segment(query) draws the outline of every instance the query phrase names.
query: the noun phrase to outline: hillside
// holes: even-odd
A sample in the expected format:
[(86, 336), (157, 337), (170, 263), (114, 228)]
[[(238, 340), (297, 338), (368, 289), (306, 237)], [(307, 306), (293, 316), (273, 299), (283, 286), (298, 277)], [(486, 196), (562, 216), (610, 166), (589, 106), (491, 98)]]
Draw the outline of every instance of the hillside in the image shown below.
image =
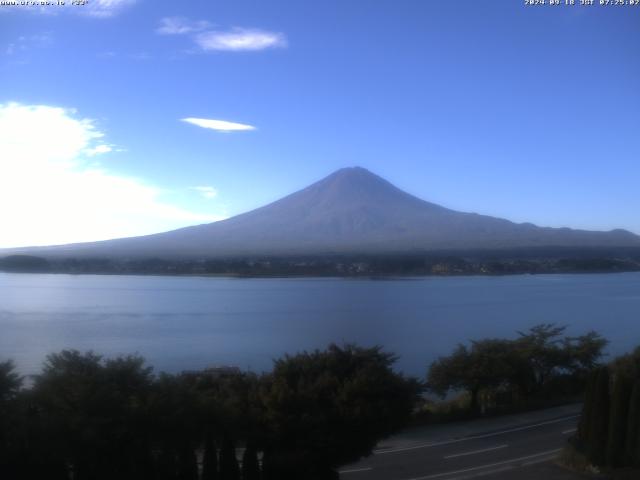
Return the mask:
[(221, 221), (147, 236), (61, 246), (14, 249), (0, 253), (24, 253), (52, 257), (78, 257), (129, 258), (150, 257), (171, 258), (180, 257), (203, 258), (250, 256), (415, 253), (443, 250), (502, 250), (545, 247), (578, 248), (640, 247), (640, 237), (624, 230), (594, 231), (541, 227), (528, 223), (520, 224), (494, 217), (456, 211), (422, 200), (399, 189), (380, 177), (363, 168), (355, 167), (339, 170), (306, 188), (258, 209)]

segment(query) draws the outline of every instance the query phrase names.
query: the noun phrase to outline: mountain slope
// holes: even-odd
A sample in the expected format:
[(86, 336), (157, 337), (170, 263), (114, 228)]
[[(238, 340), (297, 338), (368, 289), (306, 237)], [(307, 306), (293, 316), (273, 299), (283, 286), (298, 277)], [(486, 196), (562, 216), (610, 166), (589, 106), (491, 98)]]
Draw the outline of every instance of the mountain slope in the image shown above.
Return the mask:
[(530, 224), (518, 224), (499, 218), (450, 210), (410, 195), (363, 168), (355, 167), (340, 170), (306, 188), (261, 208), (221, 221), (147, 236), (64, 246), (29, 249), (29, 253), (57, 256), (148, 257), (216, 257), (240, 255), (260, 255), (415, 252), (434, 250), (477, 249), (505, 249), (527, 247), (640, 247), (640, 237), (623, 230), (602, 232), (540, 227)]

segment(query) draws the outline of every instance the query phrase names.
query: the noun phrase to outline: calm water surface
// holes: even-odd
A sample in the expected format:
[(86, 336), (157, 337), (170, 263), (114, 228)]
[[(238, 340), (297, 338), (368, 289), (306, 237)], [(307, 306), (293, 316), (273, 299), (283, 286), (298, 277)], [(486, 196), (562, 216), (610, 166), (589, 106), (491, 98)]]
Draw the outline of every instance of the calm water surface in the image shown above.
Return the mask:
[(175, 371), (199, 368), (213, 364), (232, 364), (258, 371), (270, 369), (274, 357), (304, 349), (322, 348), (331, 342), (355, 342), (366, 346), (380, 344), (402, 356), (396, 366), (409, 374), (423, 375), (430, 360), (447, 353), (459, 342), (491, 336), (515, 336), (515, 332), (545, 321), (568, 325), (570, 334), (579, 334), (593, 328), (611, 340), (610, 352), (616, 355), (640, 344), (640, 273), (576, 275), (535, 275), (496, 277), (436, 277), (394, 280), (338, 279), (234, 279), (230, 278), (13, 274), (0, 274), (0, 359), (13, 358), (23, 373), (36, 372), (47, 354), (64, 348), (89, 349), (108, 355), (139, 352), (158, 370)]

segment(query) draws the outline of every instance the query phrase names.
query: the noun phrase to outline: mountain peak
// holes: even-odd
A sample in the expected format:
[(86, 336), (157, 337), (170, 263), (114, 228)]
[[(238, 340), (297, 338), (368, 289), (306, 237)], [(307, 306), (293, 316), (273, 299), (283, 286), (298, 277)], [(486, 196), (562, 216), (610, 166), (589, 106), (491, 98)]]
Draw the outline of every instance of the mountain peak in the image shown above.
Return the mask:
[(386, 195), (397, 195), (408, 196), (407, 193), (399, 189), (385, 179), (362, 167), (358, 166), (346, 167), (335, 171), (316, 183), (311, 185), (308, 189), (319, 188), (327, 190), (327, 193), (334, 195), (348, 191), (382, 195), (379, 201), (383, 201)]
[(317, 183), (326, 182), (369, 182), (373, 181), (380, 182), (391, 185), (387, 181), (363, 167), (357, 166), (352, 167), (346, 167), (335, 171)]
[(316, 210), (320, 207), (331, 209), (333, 212), (366, 208), (370, 211), (387, 208), (391, 205), (400, 204), (404, 206), (408, 203), (413, 205), (418, 204), (423, 206), (427, 203), (401, 190), (383, 178), (362, 167), (354, 166), (337, 170), (319, 181), (283, 200), (295, 199), (295, 203), (308, 210)]
[(242, 255), (287, 255), (298, 254), (420, 252), (439, 250), (499, 249), (545, 247), (640, 247), (640, 237), (624, 231), (596, 232), (538, 227), (530, 224), (517, 224), (503, 219), (451, 210), (413, 196), (363, 167), (355, 166), (340, 169), (309, 186), (261, 208), (221, 221), (148, 236), (41, 250), (51, 254), (85, 256), (166, 257), (173, 256), (216, 257)]
[(344, 167), (337, 170), (333, 172), (330, 176), (351, 176), (351, 177), (364, 175), (368, 175), (377, 177), (379, 177), (370, 171), (363, 167), (357, 166), (350, 167)]

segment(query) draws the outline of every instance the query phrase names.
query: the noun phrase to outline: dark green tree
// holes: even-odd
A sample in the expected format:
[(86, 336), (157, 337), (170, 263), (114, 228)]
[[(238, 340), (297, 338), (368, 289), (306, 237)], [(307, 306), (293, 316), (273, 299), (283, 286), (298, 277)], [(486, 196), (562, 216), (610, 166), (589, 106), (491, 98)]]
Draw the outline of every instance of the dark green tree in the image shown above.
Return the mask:
[(427, 376), (427, 385), (433, 392), (443, 396), (450, 391), (466, 390), (470, 398), (470, 410), (478, 412), (480, 393), (484, 391), (489, 393), (508, 392), (511, 398), (526, 404), (533, 395), (542, 398), (562, 392), (569, 394), (582, 392), (585, 387), (589, 371), (597, 365), (607, 342), (594, 331), (578, 337), (562, 337), (566, 327), (558, 327), (553, 324), (540, 324), (524, 332), (519, 332), (519, 337), (514, 340), (506, 339), (486, 339), (471, 342), (471, 346), (459, 345), (451, 355), (440, 358), (431, 364)]
[(563, 339), (562, 345), (566, 358), (566, 363), (565, 367), (572, 373), (586, 377), (593, 369), (600, 365), (600, 360), (602, 357), (604, 348), (608, 345), (608, 341), (598, 333), (594, 331), (590, 331), (585, 334), (577, 337), (567, 337)]
[(602, 367), (598, 369), (594, 387), (593, 400), (593, 404), (589, 421), (588, 436), (586, 440), (587, 455), (593, 463), (601, 466), (605, 464), (607, 447), (607, 440), (609, 428), (610, 408), (610, 379), (608, 367)]
[(23, 384), (23, 378), (15, 372), (15, 364), (10, 360), (8, 361), (0, 362), (0, 404), (1, 404), (15, 398)]
[(240, 476), (240, 472), (236, 454), (236, 450), (233, 441), (229, 435), (225, 435), (222, 442), (222, 446), (220, 454), (220, 480), (239, 480)]
[(190, 444), (185, 442), (180, 448), (178, 460), (177, 476), (178, 480), (198, 480), (198, 472), (197, 459), (194, 450)]
[(472, 362), (470, 350), (465, 345), (459, 344), (452, 354), (448, 356), (439, 358), (430, 365), (427, 376), (427, 386), (431, 391), (444, 397), (451, 390), (465, 390), (469, 391), (473, 399), (473, 389), (479, 389), (479, 386), (473, 378), (469, 378), (469, 369)]
[(171, 446), (165, 445), (160, 451), (157, 463), (157, 476), (158, 480), (178, 480), (178, 463), (175, 452)]
[(264, 378), (262, 397), (264, 401), (266, 422), (269, 428), (268, 475), (278, 474), (280, 478), (311, 478), (321, 476), (332, 478), (337, 467), (369, 454), (378, 442), (407, 423), (422, 386), (415, 380), (406, 378), (391, 369), (396, 357), (382, 351), (380, 347), (362, 348), (351, 345), (344, 346), (330, 345), (327, 350), (302, 353), (276, 360), (272, 375)]
[(568, 353), (562, 346), (562, 335), (567, 328), (550, 323), (537, 325), (524, 332), (518, 332), (520, 337), (515, 341), (517, 350), (521, 358), (526, 364), (528, 369), (522, 373), (528, 378), (522, 378), (521, 383), (527, 394), (539, 391), (558, 369), (569, 367), (570, 361)]
[(23, 456), (22, 447), (26, 440), (24, 424), (25, 416), (17, 401), (17, 397), (22, 386), (23, 380), (15, 371), (15, 366), (12, 361), (0, 362), (0, 478), (16, 478), (25, 467), (20, 463), (26, 463), (26, 459), (18, 458)]
[(594, 404), (596, 379), (598, 372), (593, 370), (588, 376), (583, 407), (578, 426), (577, 437), (581, 442), (583, 442), (590, 438), (591, 432), (593, 413)]
[[(625, 457), (627, 460), (626, 465), (631, 464), (640, 465), (640, 427), (637, 431), (633, 425), (637, 422), (638, 410), (640, 408), (638, 396), (640, 394), (632, 392), (629, 407), (629, 418), (627, 424), (627, 430), (626, 439), (629, 443), (625, 449), (626, 453)], [(640, 379), (640, 347), (637, 347), (634, 351), (628, 354), (617, 357), (611, 364), (611, 369), (618, 375), (622, 375), (630, 379), (634, 384), (631, 388), (635, 389), (635, 385)], [(636, 441), (632, 440), (634, 436), (633, 431), (636, 431)], [(635, 455), (632, 453), (635, 449)]]
[(634, 351), (628, 354), (617, 357), (612, 363), (612, 367), (614, 371), (624, 373), (630, 378), (636, 379), (640, 377), (640, 347), (637, 347)]
[(625, 446), (625, 461), (626, 465), (635, 466), (640, 466), (640, 377), (634, 382), (629, 401), (629, 406), (627, 428)]
[(243, 455), (242, 464), (242, 480), (260, 480), (260, 470), (256, 446), (254, 442), (248, 441)]
[(427, 385), (430, 390), (443, 396), (451, 390), (466, 390), (470, 397), (470, 410), (479, 411), (479, 395), (481, 390), (495, 388), (506, 384), (515, 374), (516, 359), (514, 359), (512, 341), (497, 339), (473, 341), (470, 349), (460, 344), (451, 356), (440, 358), (431, 364), (427, 377)]
[(628, 417), (632, 385), (631, 380), (623, 373), (617, 373), (614, 378), (610, 409), (609, 426), (607, 438), (606, 464), (613, 467), (620, 467), (625, 465), (626, 442), (628, 422)]
[(210, 432), (207, 432), (205, 438), (202, 468), (202, 480), (219, 480), (218, 461), (218, 454), (216, 445), (213, 436)]
[(180, 471), (182, 465), (187, 466), (188, 462), (185, 463), (187, 450), (200, 443), (202, 436), (202, 425), (198, 395), (189, 379), (183, 375), (173, 375), (162, 373), (154, 381), (148, 403), (147, 411), (148, 418), (152, 419), (153, 423), (150, 427), (151, 436), (149, 442), (155, 450), (159, 448), (172, 452), (176, 463), (176, 472)]
[(143, 358), (132, 356), (103, 361), (102, 357), (91, 352), (64, 351), (47, 357), (41, 374), (35, 378), (33, 390), (34, 403), (37, 407), (34, 418), (39, 418), (40, 426), (45, 429), (44, 433), (56, 439), (52, 444), (66, 462), (73, 466), (74, 475), (76, 479), (130, 478), (135, 474), (140, 478), (138, 468), (139, 458), (149, 458), (150, 452), (147, 447), (148, 432), (144, 421), (146, 398), (152, 380), (151, 369), (145, 366)]

